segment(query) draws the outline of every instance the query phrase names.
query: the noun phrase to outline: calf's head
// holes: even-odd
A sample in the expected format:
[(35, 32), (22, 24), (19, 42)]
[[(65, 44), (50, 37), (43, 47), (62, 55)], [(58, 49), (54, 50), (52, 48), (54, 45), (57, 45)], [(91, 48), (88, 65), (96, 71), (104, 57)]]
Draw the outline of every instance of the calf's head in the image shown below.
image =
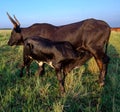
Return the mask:
[(14, 26), (12, 30), (10, 38), (8, 42), (8, 45), (12, 46), (15, 45), (21, 45), (22, 43), (22, 36), (21, 31), (20, 24), (16, 17), (14, 15), (14, 20), (7, 12), (8, 17)]

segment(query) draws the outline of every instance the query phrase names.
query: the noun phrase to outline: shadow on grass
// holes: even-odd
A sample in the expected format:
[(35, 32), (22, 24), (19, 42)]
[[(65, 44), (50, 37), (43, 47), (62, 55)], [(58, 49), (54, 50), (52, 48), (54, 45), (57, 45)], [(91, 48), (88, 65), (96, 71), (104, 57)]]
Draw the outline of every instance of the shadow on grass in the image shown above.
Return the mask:
[(102, 92), (101, 99), (101, 106), (100, 108), (101, 112), (120, 112), (120, 104), (119, 106), (120, 102), (120, 59), (119, 54), (114, 47), (115, 46), (110, 45), (108, 49), (109, 53), (108, 51), (108, 55), (110, 56), (110, 62), (108, 68), (108, 72), (106, 78), (106, 84)]

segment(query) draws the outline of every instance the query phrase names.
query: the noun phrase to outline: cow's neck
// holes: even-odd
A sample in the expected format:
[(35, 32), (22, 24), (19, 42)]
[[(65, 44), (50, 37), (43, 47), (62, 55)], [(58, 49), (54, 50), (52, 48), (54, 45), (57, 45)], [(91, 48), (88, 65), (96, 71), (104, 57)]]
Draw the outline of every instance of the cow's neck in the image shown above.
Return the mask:
[(21, 29), (21, 36), (24, 41), (26, 38), (30, 37), (30, 33), (32, 33), (28, 30), (30, 29), (22, 28)]

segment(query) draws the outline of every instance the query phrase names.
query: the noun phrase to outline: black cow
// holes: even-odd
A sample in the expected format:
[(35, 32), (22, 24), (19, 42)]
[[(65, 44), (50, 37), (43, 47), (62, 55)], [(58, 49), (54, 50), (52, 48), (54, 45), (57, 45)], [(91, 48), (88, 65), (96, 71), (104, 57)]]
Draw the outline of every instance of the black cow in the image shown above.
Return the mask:
[[(49, 32), (48, 28), (51, 26), (48, 24), (43, 24), (46, 25), (46, 28), (42, 28), (41, 25), (42, 24), (32, 25), (31, 27), (25, 28), (20, 28), (20, 25), (17, 19), (14, 20), (8, 15), (10, 19), (14, 25), (14, 29), (12, 31), (10, 39), (8, 43), (10, 45), (18, 45), (22, 43), (23, 43), (23, 39), (27, 38), (25, 37), (30, 37), (33, 35), (41, 35), (41, 32), (44, 32), (42, 36), (43, 38), (47, 38), (51, 40), (58, 41), (67, 41), (71, 43), (79, 52), (83, 51), (85, 55), (84, 56), (83, 58), (73, 62), (73, 64), (70, 64), (67, 69), (69, 70), (75, 66), (83, 64), (89, 59), (92, 57), (94, 57), (98, 65), (100, 72), (99, 79), (100, 85), (104, 85), (104, 81), (105, 75), (107, 71), (107, 66), (109, 59), (109, 58), (106, 53), (107, 53), (107, 47), (111, 31), (109, 25), (105, 22), (100, 20), (92, 19), (88, 19), (78, 22), (70, 24), (57, 27), (58, 26), (52, 26), (51, 30)], [(38, 27), (39, 25), (39, 29)], [(47, 36), (44, 36), (45, 35)]]
[[(68, 71), (66, 71), (67, 65), (77, 59), (81, 59), (80, 58), (79, 54), (69, 42), (61, 41), (62, 42), (57, 42), (42, 38), (43, 37), (33, 37), (29, 38), (26, 38), (24, 41), (24, 54), (23, 58), (24, 62), (22, 69), (21, 68), (21, 73), (23, 73), (23, 70), (26, 65), (27, 67), (27, 73), (29, 73), (29, 66), (33, 59), (37, 60), (38, 62), (42, 62), (41, 61), (46, 63), (50, 63), (51, 62), (53, 67), (55, 68), (56, 74), (59, 81), (61, 91), (63, 94), (65, 90), (64, 88), (64, 84), (65, 76), (66, 76)], [(63, 76), (61, 76), (62, 74), (63, 71)]]

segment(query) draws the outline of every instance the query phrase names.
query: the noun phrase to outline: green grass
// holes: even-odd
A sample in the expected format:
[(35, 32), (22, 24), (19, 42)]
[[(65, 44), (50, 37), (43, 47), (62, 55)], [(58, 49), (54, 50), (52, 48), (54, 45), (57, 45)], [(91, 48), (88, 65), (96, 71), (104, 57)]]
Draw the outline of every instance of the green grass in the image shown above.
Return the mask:
[(38, 67), (38, 65), (34, 62), (32, 63), (31, 68), (31, 75), (29, 78), (24, 72), (24, 77), (20, 78), (19, 76), (20, 70), (20, 68), (23, 62), (22, 59), (22, 46), (12, 47), (7, 45), (7, 44), (10, 34), (11, 31), (7, 31), (1, 30), (0, 33), (0, 112), (120, 112), (120, 33), (118, 32), (112, 32), (111, 34), (110, 41), (108, 49), (108, 55), (109, 55), (111, 59), (108, 68), (108, 73), (106, 77), (106, 85), (102, 88), (100, 88), (96, 81), (98, 78), (98, 72), (99, 74), (98, 68), (94, 60), (95, 59), (92, 59), (84, 65), (82, 66), (78, 69), (74, 70), (66, 77), (65, 84), (66, 92), (64, 96), (60, 98), (59, 92), (59, 88), (57, 79), (55, 75), (55, 72), (50, 67), (46, 65), (46, 74), (42, 77), (36, 77), (35, 75), (37, 71)]

